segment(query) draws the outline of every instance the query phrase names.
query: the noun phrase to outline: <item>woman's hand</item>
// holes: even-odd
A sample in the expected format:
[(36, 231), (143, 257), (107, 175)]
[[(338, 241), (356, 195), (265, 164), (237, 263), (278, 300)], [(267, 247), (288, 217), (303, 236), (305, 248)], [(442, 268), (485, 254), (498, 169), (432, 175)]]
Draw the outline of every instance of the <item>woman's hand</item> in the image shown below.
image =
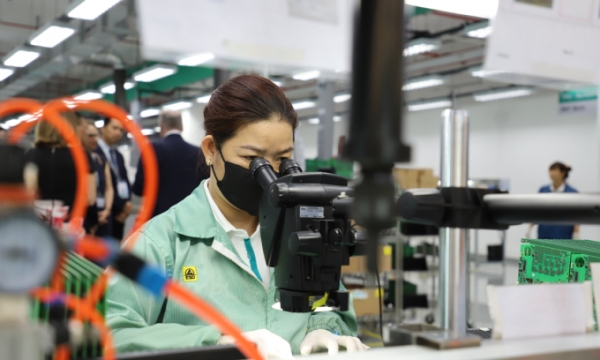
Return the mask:
[[(248, 332), (242, 334), (250, 341), (256, 344), (260, 353), (262, 354), (265, 359), (293, 359), (291, 348), (288, 342), (284, 339), (266, 329), (261, 329)], [(217, 345), (233, 345), (235, 341), (232, 336), (227, 335), (222, 337), (218, 340)]]
[(312, 353), (327, 349), (329, 355), (336, 355), (339, 351), (339, 347), (341, 346), (345, 348), (347, 352), (357, 352), (369, 349), (369, 347), (363, 344), (358, 338), (350, 336), (341, 336), (335, 335), (328, 331), (320, 329), (318, 330), (314, 330), (307, 334), (300, 346), (300, 351), (301, 355), (309, 355)]
[(104, 210), (99, 212), (98, 215), (98, 223), (101, 224), (106, 224), (110, 215), (110, 209), (106, 209)]

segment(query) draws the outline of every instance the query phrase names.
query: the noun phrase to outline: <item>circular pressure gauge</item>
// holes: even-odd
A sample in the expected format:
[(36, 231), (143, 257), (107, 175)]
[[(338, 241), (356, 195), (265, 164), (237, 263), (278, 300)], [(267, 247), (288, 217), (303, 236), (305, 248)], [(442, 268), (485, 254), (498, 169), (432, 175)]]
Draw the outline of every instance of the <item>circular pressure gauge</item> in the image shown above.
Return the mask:
[(45, 284), (51, 276), (57, 264), (59, 253), (59, 242), (51, 228), (37, 218), (34, 213), (24, 211), (0, 217), (0, 292), (11, 293), (25, 293), (37, 287)]

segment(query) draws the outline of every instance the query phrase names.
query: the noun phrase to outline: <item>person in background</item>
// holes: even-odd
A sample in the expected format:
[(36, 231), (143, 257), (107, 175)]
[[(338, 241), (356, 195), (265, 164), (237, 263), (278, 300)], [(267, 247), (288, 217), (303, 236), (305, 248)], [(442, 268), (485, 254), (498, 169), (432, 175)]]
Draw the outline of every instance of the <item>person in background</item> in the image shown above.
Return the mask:
[[(570, 166), (560, 162), (554, 162), (549, 168), (549, 175), (551, 180), (551, 184), (541, 187), (538, 193), (577, 193), (578, 191), (565, 182), (571, 170), (572, 170)], [(539, 224), (538, 227), (538, 239), (575, 239), (579, 238), (579, 225), (561, 225)], [(531, 230), (535, 224), (530, 224), (526, 235), (529, 239)]]
[[(158, 194), (153, 216), (163, 213), (192, 193), (207, 175), (202, 176), (197, 166), (200, 148), (187, 143), (181, 136), (183, 129), (181, 114), (175, 111), (163, 111), (159, 117), (160, 134), (161, 139), (151, 142), (157, 157), (159, 182)], [(144, 178), (143, 164), (139, 159), (136, 176), (132, 189), (134, 194), (143, 196)]]
[[(34, 163), (38, 168), (38, 177), (37, 186), (41, 200), (61, 200), (64, 206), (68, 206), (70, 212), (74, 203), (76, 187), (76, 171), (74, 162), (68, 145), (55, 128), (47, 122), (41, 121), (35, 126), (34, 143), (34, 148), (28, 151), (26, 155), (26, 162)], [(62, 113), (63, 118), (69, 123), (80, 139), (85, 133), (87, 125), (76, 113)], [(88, 188), (87, 201), (89, 207), (96, 203), (96, 178), (94, 174), (94, 168), (90, 166), (88, 180)], [(93, 163), (88, 153), (88, 163)]]
[(91, 155), (93, 161), (92, 165), (96, 167), (96, 175), (97, 193), (96, 208), (93, 216), (96, 218), (97, 224), (93, 234), (97, 236), (112, 236), (112, 223), (111, 212), (114, 194), (109, 164), (100, 157), (95, 151), (98, 147), (98, 142), (99, 132), (92, 121), (88, 121), (86, 135), (82, 140), (85, 148)]
[(98, 146), (95, 152), (101, 157), (102, 161), (109, 164), (111, 171), (111, 178), (114, 190), (114, 198), (111, 211), (112, 221), (112, 236), (121, 242), (124, 235), (124, 223), (133, 210), (133, 206), (130, 200), (131, 196), (130, 186), (123, 156), (117, 149), (117, 145), (122, 139), (124, 132), (122, 124), (116, 119), (106, 118), (100, 132), (101, 136), (98, 140)]

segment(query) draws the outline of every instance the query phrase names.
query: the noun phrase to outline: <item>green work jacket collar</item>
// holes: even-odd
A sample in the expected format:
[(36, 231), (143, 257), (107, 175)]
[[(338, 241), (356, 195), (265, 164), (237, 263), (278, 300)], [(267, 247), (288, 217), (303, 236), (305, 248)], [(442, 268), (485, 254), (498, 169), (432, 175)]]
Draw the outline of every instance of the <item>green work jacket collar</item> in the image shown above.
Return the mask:
[(219, 225), (214, 216), (208, 200), (204, 185), (207, 180), (203, 180), (199, 186), (187, 197), (176, 206), (174, 207), (175, 215), (174, 231), (181, 236), (179, 236), (180, 241), (195, 239), (199, 239), (213, 242), (209, 245), (214, 249), (249, 273), (254, 276), (252, 271), (244, 262), (236, 250), (231, 240), (223, 228)]

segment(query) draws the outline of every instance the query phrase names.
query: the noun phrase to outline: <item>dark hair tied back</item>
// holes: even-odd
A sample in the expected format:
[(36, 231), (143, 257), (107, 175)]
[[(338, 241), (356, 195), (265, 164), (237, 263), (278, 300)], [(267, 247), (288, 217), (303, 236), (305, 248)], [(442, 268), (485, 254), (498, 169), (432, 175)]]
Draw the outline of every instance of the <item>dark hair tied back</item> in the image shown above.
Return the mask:
[(550, 166), (549, 170), (559, 170), (563, 175), (564, 173), (564, 179), (567, 179), (572, 168), (569, 166), (561, 162), (555, 162)]

